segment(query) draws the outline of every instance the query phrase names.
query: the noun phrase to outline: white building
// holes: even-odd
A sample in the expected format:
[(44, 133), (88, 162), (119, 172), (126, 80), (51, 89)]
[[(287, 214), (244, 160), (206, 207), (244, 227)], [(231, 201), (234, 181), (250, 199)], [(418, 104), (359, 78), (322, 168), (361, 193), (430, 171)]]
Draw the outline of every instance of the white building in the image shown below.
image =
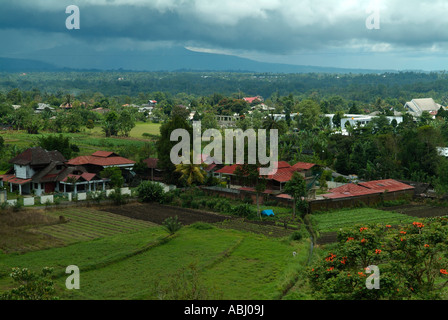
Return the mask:
[(440, 108), (443, 107), (445, 110), (446, 108), (441, 105), (437, 103), (431, 98), (427, 98), (425, 99), (414, 99), (411, 101), (406, 103), (404, 106), (407, 112), (415, 116), (416, 117), (420, 117), (424, 111), (426, 111), (435, 116)]

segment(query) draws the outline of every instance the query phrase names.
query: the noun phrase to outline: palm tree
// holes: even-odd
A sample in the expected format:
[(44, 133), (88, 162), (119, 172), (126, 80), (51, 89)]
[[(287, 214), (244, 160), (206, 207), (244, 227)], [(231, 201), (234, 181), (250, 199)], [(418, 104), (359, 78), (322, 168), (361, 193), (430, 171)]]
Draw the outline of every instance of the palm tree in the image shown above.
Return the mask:
[(191, 186), (191, 185), (195, 183), (195, 182), (204, 183), (206, 174), (204, 168), (205, 164), (204, 163), (197, 165), (199, 164), (193, 164), (192, 158), (193, 158), (191, 153), (190, 158), (190, 162), (191, 163), (187, 164), (182, 163), (177, 165), (176, 166), (175, 172), (181, 173), (181, 178), (179, 179), (186, 181), (187, 185)]

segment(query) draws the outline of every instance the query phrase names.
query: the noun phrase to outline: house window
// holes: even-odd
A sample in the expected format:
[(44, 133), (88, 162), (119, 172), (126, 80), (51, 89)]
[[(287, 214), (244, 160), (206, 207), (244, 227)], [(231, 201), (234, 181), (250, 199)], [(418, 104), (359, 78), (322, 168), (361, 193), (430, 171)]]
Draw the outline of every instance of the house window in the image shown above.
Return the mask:
[(38, 189), (39, 187), (38, 188), (38, 183), (34, 183), (34, 189)]

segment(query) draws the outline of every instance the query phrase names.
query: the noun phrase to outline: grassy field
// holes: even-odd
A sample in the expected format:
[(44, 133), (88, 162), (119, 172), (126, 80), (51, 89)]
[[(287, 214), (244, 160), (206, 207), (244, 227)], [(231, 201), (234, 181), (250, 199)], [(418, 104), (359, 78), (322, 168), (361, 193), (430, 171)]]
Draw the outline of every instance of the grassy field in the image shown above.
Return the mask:
[[(308, 239), (301, 242), (270, 238), (253, 233), (213, 227), (204, 230), (191, 226), (182, 228), (175, 237), (162, 241), (168, 234), (162, 227), (153, 224), (87, 208), (75, 208), (50, 213), (40, 212), (48, 218), (47, 225), (31, 227), (39, 235), (46, 235), (56, 240), (51, 248), (18, 254), (14, 253), (0, 253), (0, 290), (8, 288), (12, 285), (8, 275), (12, 267), (26, 267), (36, 271), (46, 266), (54, 268), (57, 293), (62, 299), (147, 299), (170, 298), (165, 289), (177, 285), (184, 287), (193, 281), (202, 288), (206, 288), (207, 298), (244, 300), (249, 299), (280, 299), (296, 283), (299, 272), (307, 259), (309, 246)], [(78, 265), (81, 273), (81, 289), (72, 291), (65, 289), (65, 268), (70, 265)], [(60, 214), (69, 219), (68, 223), (54, 224)], [(196, 280), (189, 279), (192, 270), (196, 272)], [(15, 236), (20, 239), (22, 233)], [(187, 280), (181, 275), (188, 275)], [(293, 251), (299, 254), (293, 256)]]
[[(135, 147), (140, 148), (144, 146), (145, 142), (153, 141), (155, 136), (159, 135), (160, 124), (148, 123), (137, 123), (135, 128), (130, 132), (130, 137), (112, 137), (106, 138), (102, 132), (101, 127), (98, 126), (91, 130), (87, 129), (78, 133), (64, 133), (63, 136), (69, 137), (74, 145), (75, 143), (80, 149), (79, 155), (87, 155), (99, 150), (107, 150), (118, 151), (120, 148), (125, 149), (131, 147)], [(2, 131), (0, 134), (4, 139), (6, 144), (12, 144), (23, 149), (36, 145), (39, 138), (43, 135), (48, 135), (48, 133), (43, 133), (36, 135), (32, 135), (28, 134), (24, 131)], [(143, 136), (143, 132), (152, 135), (148, 137)]]
[[(131, 130), (130, 135), (131, 138), (137, 138), (141, 139), (145, 137), (142, 135), (146, 133), (153, 136), (159, 136), (160, 134), (160, 128), (161, 124), (154, 123), (150, 123), (138, 122), (135, 127)], [(102, 130), (100, 126), (96, 126), (95, 128), (91, 130), (91, 134), (92, 133), (96, 135), (103, 135)]]
[(413, 222), (415, 218), (402, 214), (389, 211), (385, 211), (371, 208), (359, 208), (357, 209), (347, 209), (315, 214), (312, 215), (312, 219), (316, 227), (319, 232), (331, 232), (338, 231), (342, 228), (352, 227), (361, 224), (389, 224), (391, 225), (409, 222)]
[[(122, 233), (139, 231), (156, 225), (149, 222), (130, 219), (122, 216), (86, 208), (79, 208), (74, 207), (55, 211), (31, 210), (16, 212), (2, 213), (0, 216), (0, 250), (4, 252), (24, 252), (32, 250), (39, 250), (57, 246), (62, 246), (78, 242), (96, 239)], [(62, 222), (60, 217), (63, 217)]]

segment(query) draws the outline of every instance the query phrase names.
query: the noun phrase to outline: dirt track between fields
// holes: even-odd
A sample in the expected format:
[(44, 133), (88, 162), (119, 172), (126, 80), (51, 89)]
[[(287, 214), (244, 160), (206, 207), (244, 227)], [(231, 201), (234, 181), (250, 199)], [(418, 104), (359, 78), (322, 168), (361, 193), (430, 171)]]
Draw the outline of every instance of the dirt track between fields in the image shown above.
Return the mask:
[(233, 229), (261, 234), (271, 237), (282, 237), (287, 236), (293, 232), (292, 228), (285, 229), (284, 227), (276, 226), (273, 221), (252, 221), (237, 217), (199, 210), (171, 206), (156, 204), (148, 204), (137, 203), (121, 206), (111, 206), (100, 210), (136, 219), (148, 221), (161, 225), (166, 218), (177, 216), (182, 225), (189, 225), (198, 222), (203, 222), (213, 224), (217, 224), (220, 228)]
[(179, 221), (184, 225), (189, 225), (196, 222), (216, 223), (231, 219), (231, 217), (218, 214), (185, 208), (175, 207), (157, 204), (144, 204), (138, 203), (136, 204), (132, 204), (114, 207), (109, 207), (102, 210), (136, 219), (148, 221), (161, 225), (164, 220), (170, 217), (178, 216)]

